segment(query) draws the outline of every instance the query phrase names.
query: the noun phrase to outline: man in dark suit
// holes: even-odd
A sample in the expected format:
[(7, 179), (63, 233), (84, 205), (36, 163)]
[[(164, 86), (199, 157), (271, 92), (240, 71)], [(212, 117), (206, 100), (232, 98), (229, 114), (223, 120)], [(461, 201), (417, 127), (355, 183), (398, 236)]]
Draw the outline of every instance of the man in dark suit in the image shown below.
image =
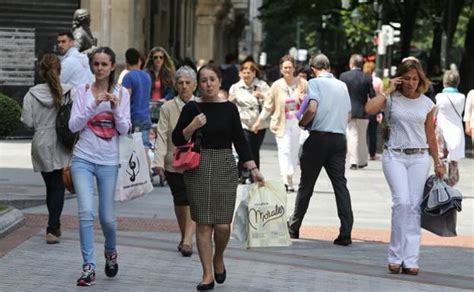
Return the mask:
[(341, 74), (339, 79), (345, 83), (346, 83), (350, 96), (352, 109), (352, 118), (347, 128), (348, 158), (351, 165), (350, 169), (354, 169), (362, 168), (367, 166), (368, 156), (367, 138), (368, 116), (364, 109), (368, 99), (373, 97), (376, 95), (372, 84), (372, 77), (363, 73), (361, 69), (363, 64), (363, 57), (357, 53), (351, 56), (349, 63), (350, 70)]

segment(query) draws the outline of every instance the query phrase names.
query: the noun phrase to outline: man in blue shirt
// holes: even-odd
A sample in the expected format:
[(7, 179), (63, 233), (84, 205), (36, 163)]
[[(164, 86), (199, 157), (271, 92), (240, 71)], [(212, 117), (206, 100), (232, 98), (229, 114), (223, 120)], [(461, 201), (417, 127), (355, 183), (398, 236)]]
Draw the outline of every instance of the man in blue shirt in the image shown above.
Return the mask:
[(299, 231), (317, 180), (322, 167), (324, 167), (331, 181), (335, 193), (338, 213), (341, 224), (339, 235), (333, 243), (346, 246), (352, 243), (351, 238), (353, 219), (350, 196), (347, 186), (347, 181), (345, 177), (345, 163), (347, 147), (345, 134), (348, 122), (351, 117), (351, 103), (347, 87), (344, 83), (336, 79), (330, 72), (330, 61), (323, 53), (311, 57), (310, 65), (313, 72), (317, 77), (308, 81), (308, 88), (309, 104), (299, 123), (300, 127), (305, 127), (312, 120), (310, 135), (304, 144), (300, 160), (301, 178), (295, 204), (294, 212), (288, 221), (290, 238), (299, 238)]
[(151, 87), (151, 79), (149, 75), (140, 69), (140, 54), (136, 49), (130, 48), (125, 52), (126, 65), (129, 72), (123, 77), (122, 86), (128, 89), (130, 96), (130, 104), (132, 128), (132, 132), (142, 132), (143, 143), (145, 147), (146, 154), (150, 146), (149, 135), (151, 127), (151, 121), (149, 107)]

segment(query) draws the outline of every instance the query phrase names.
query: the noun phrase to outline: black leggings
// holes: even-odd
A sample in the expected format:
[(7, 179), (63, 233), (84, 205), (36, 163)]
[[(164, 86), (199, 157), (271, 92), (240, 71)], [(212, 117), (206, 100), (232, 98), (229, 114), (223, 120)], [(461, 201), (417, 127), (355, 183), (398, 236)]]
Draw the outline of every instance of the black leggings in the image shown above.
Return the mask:
[(63, 209), (64, 201), (65, 188), (63, 184), (62, 177), (62, 169), (58, 170), (54, 170), (51, 172), (41, 172), (41, 174), (45, 183), (47, 195), (46, 200), (46, 204), (48, 209), (49, 215), (47, 233), (51, 233), (55, 235), (58, 235), (60, 227), (60, 217)]
[(184, 181), (183, 174), (181, 173), (176, 173), (165, 171), (165, 177), (167, 181), (171, 191), (173, 198), (173, 202), (175, 206), (189, 206), (189, 202), (187, 196)]
[(369, 122), (367, 132), (369, 153), (371, 157), (375, 156), (377, 148), (377, 131), (378, 123), (376, 119), (376, 115), (373, 115), (369, 116)]

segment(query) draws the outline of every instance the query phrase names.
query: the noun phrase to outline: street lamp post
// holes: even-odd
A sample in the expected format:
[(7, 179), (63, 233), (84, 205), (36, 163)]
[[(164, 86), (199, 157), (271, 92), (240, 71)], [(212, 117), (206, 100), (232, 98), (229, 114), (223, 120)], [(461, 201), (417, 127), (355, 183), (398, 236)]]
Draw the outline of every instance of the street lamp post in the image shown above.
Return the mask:
[(322, 14), (322, 16), (321, 21), (322, 19), (321, 28), (322, 26), (321, 33), (321, 42), (320, 49), (324, 54), (325, 44), (325, 36), (327, 23), (331, 17), (331, 14)]
[(362, 16), (358, 9), (356, 7), (351, 13), (351, 18), (354, 25), (357, 25), (359, 22)]
[(299, 17), (298, 17), (296, 25), (296, 41), (297, 55), (300, 49), (300, 28), (303, 23), (303, 21), (301, 21), (300, 22)]
[[(380, 3), (376, 1), (374, 4), (374, 8), (377, 13), (377, 33), (381, 31), (382, 24), (382, 20), (383, 14), (382, 16), (383, 7), (383, 3)], [(377, 52), (376, 57), (376, 74), (379, 78), (383, 78), (383, 55), (382, 55)], [(379, 43), (382, 40), (378, 39)]]

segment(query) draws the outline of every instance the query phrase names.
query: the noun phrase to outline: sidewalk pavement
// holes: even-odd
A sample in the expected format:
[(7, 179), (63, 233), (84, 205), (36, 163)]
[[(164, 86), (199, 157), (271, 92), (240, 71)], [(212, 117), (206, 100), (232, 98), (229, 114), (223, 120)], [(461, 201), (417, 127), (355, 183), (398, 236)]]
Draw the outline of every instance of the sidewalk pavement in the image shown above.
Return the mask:
[[(229, 280), (215, 288), (221, 291), (325, 291), (339, 289), (359, 291), (443, 291), (474, 290), (474, 280), (473, 175), (473, 159), (465, 159), (460, 164), (461, 180), (458, 187), (464, 195), (463, 210), (458, 217), (458, 238), (442, 238), (423, 232), (420, 266), (421, 271), (419, 276), (389, 275), (386, 268), (386, 252), (390, 226), (390, 195), (381, 170), (380, 161), (371, 161), (366, 169), (353, 171), (347, 170), (349, 188), (352, 197), (355, 221), (353, 237), (354, 243), (348, 247), (333, 246), (332, 241), (338, 234), (338, 222), (333, 192), (327, 176), (322, 172), (301, 231), (301, 240), (293, 240), (291, 247), (279, 248), (263, 248), (246, 250), (240, 242), (232, 240), (226, 253), (226, 265)], [(97, 283), (92, 290), (119, 291), (193, 291), (200, 279), (201, 269), (196, 248), (192, 258), (182, 258), (176, 249), (179, 238), (177, 225), (174, 218), (171, 196), (168, 187), (156, 187), (152, 193), (130, 202), (117, 204), (118, 227), (118, 244), (120, 271), (116, 279), (106, 279), (103, 270), (102, 249), (103, 237), (97, 224), (96, 241), (96, 255), (98, 264)], [(63, 235), (61, 245), (45, 245), (44, 234), (47, 218), (47, 211), (44, 205), (23, 209), (27, 225), (19, 229), (0, 241), (0, 273), (5, 276), (0, 278), (0, 291), (47, 291), (51, 289), (66, 291), (77, 289), (75, 283), (81, 268), (76, 199), (68, 199), (65, 204), (62, 220)], [(0, 199), (7, 193), (10, 198), (45, 199), (42, 177), (32, 172), (29, 154), (29, 141), (0, 141)], [(279, 179), (276, 149), (267, 145), (262, 152), (262, 171), (267, 179)], [(288, 213), (292, 213), (295, 194), (288, 194)]]

